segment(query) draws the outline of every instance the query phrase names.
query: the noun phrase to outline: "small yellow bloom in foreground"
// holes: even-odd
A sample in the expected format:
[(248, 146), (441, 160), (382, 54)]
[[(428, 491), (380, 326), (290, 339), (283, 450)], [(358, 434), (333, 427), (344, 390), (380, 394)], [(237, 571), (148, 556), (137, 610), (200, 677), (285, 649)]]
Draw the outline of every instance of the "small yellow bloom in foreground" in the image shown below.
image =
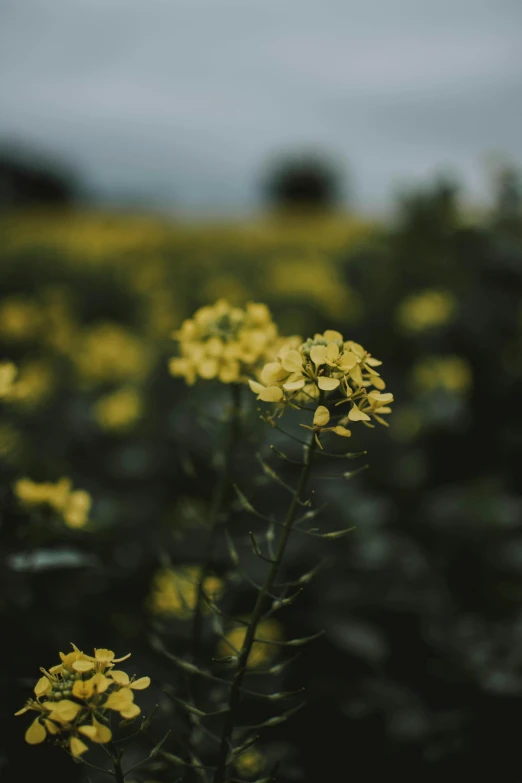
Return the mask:
[(92, 656), (86, 654), (73, 645), (71, 653), (60, 653), (61, 662), (47, 670), (41, 669), (44, 676), (39, 679), (34, 688), (35, 699), (29, 699), (24, 707), (15, 714), (20, 715), (28, 711), (35, 711), (38, 715), (26, 731), (25, 738), (28, 744), (40, 744), (49, 735), (57, 738), (62, 746), (66, 744), (74, 757), (79, 757), (88, 750), (88, 746), (78, 735), (100, 744), (109, 743), (112, 738), (111, 729), (104, 723), (109, 720), (110, 711), (117, 711), (123, 719), (129, 720), (140, 714), (140, 707), (134, 703), (134, 693), (150, 686), (150, 677), (132, 678), (124, 671), (114, 669), (115, 664), (127, 659), (129, 655), (116, 659), (114, 651), (104, 648), (96, 648)]
[(351, 406), (349, 412), (334, 426), (327, 427), (331, 417), (331, 411), (326, 404), (320, 404), (315, 410), (312, 428), (317, 438), (321, 431), (326, 430), (347, 438), (352, 434), (345, 424), (358, 421), (368, 424), (373, 420), (386, 424), (381, 415), (390, 413), (389, 403), (393, 401), (393, 394), (383, 392), (385, 384), (376, 368), (382, 363), (372, 356), (360, 345), (352, 341), (344, 341), (342, 334), (333, 330), (328, 330), (321, 334), (317, 334), (296, 347), (284, 346), (279, 352), (275, 360), (266, 364), (259, 375), (259, 380), (249, 380), (250, 387), (261, 401), (279, 403), (300, 403), (303, 407), (320, 399), (326, 403), (327, 395), (335, 391), (338, 404), (345, 402)]

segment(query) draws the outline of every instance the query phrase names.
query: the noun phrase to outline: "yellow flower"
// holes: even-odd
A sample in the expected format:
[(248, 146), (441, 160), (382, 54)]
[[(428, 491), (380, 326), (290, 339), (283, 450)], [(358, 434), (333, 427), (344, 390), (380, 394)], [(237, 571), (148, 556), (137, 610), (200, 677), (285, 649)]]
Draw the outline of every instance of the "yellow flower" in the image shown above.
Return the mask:
[[(268, 664), (277, 657), (279, 648), (275, 645), (268, 643), (271, 641), (281, 641), (283, 638), (283, 630), (281, 624), (275, 620), (270, 619), (259, 622), (256, 632), (256, 639), (263, 639), (268, 641), (255, 641), (250, 652), (247, 663), (248, 668), (256, 668), (260, 666)], [(245, 639), (246, 633), (246, 625), (239, 625), (231, 628), (220, 642), (218, 648), (218, 653), (220, 657), (235, 655), (240, 651)]]
[(29, 507), (43, 505), (49, 506), (61, 515), (66, 525), (72, 528), (82, 528), (87, 522), (92, 501), (90, 495), (84, 490), (72, 490), (72, 481), (67, 478), (62, 478), (54, 484), (50, 483), (37, 483), (27, 478), (23, 478), (14, 483), (13, 490), (21, 503)]
[(207, 380), (216, 378), (225, 384), (242, 382), (246, 375), (250, 375), (275, 352), (276, 342), (278, 338), (277, 329), (271, 318), (268, 308), (264, 304), (249, 302), (244, 309), (232, 306), (222, 298), (213, 305), (200, 308), (191, 319), (186, 320), (173, 336), (178, 342), (180, 356), (170, 360), (169, 368), (172, 375), (184, 377), (188, 384), (193, 384), (198, 377)]
[(444, 325), (450, 321), (455, 315), (457, 303), (454, 295), (450, 291), (428, 289), (409, 296), (400, 303), (396, 315), (399, 326), (406, 331), (413, 332), (420, 332)]
[(137, 389), (133, 387), (127, 386), (99, 399), (94, 407), (94, 414), (99, 426), (109, 431), (122, 432), (128, 431), (138, 421), (142, 414), (143, 410), (143, 400), (141, 395)]
[(250, 387), (259, 400), (284, 404), (297, 402), (305, 405), (333, 392), (339, 397), (338, 403), (347, 402), (351, 405), (351, 411), (335, 426), (327, 427), (331, 413), (326, 405), (320, 404), (315, 411), (312, 429), (318, 434), (325, 429), (343, 437), (349, 437), (351, 433), (344, 425), (349, 422), (369, 423), (373, 419), (385, 424), (381, 414), (390, 412), (389, 404), (393, 399), (393, 395), (380, 393), (385, 387), (385, 383), (375, 368), (382, 364), (355, 341), (343, 341), (343, 337), (338, 331), (329, 330), (317, 335), (296, 347), (282, 347), (274, 361), (267, 363), (259, 374), (259, 381), (249, 380)]
[(91, 725), (78, 726), (78, 731), (89, 738), (93, 742), (102, 744), (110, 742), (112, 738), (112, 733), (108, 727), (93, 718)]
[(265, 765), (265, 757), (256, 748), (250, 748), (242, 753), (234, 762), (234, 767), (241, 776), (246, 777), (255, 777), (262, 771)]
[(412, 371), (413, 384), (419, 392), (429, 392), (439, 388), (454, 394), (461, 395), (468, 393), (473, 383), (472, 369), (468, 361), (461, 356), (427, 356), (415, 364)]
[(127, 659), (129, 655), (116, 659), (114, 652), (106, 648), (95, 648), (93, 656), (87, 655), (72, 644), (73, 649), (69, 654), (60, 653), (61, 663), (51, 667), (49, 671), (41, 669), (43, 676), (37, 682), (34, 688), (36, 699), (29, 699), (24, 707), (14, 714), (21, 715), (32, 710), (38, 713), (26, 732), (26, 741), (30, 744), (38, 744), (44, 741), (47, 735), (56, 736), (62, 747), (67, 744), (72, 755), (79, 756), (88, 751), (88, 746), (79, 735), (96, 743), (103, 744), (111, 741), (113, 735), (104, 722), (108, 720), (109, 711), (116, 711), (127, 721), (140, 714), (140, 707), (134, 703), (134, 693), (146, 689), (150, 684), (150, 677), (131, 678), (123, 671), (114, 669), (114, 664)]
[(70, 749), (71, 753), (75, 758), (79, 757), (88, 750), (88, 746), (81, 740), (77, 737), (71, 735), (69, 742)]
[(4, 361), (0, 363), (0, 399), (3, 399), (9, 396), (12, 391), (13, 386), (17, 373), (17, 368), (12, 362)]
[[(195, 608), (197, 600), (197, 587), (200, 576), (200, 566), (185, 565), (173, 569), (167, 568), (159, 570), (154, 577), (149, 603), (153, 613), (163, 615), (172, 615), (184, 619), (191, 616)], [(203, 585), (203, 592), (213, 601), (217, 601), (223, 593), (223, 581), (212, 575), (205, 577)], [(208, 606), (205, 602), (203, 606), (204, 611), (208, 611)]]

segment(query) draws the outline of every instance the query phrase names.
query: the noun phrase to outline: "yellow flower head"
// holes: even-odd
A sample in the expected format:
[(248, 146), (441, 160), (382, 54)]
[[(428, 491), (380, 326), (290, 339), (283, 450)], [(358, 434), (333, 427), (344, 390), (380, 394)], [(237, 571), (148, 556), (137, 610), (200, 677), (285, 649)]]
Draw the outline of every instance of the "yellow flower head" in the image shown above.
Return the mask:
[(313, 402), (333, 392), (339, 397), (339, 402), (348, 402), (351, 407), (350, 412), (334, 427), (326, 427), (330, 420), (330, 412), (325, 405), (319, 405), (315, 412), (312, 429), (318, 432), (326, 429), (345, 437), (351, 434), (344, 425), (350, 422), (361, 421), (368, 424), (373, 419), (385, 424), (380, 415), (390, 413), (389, 403), (393, 402), (393, 394), (382, 393), (385, 383), (376, 369), (381, 363), (356, 342), (344, 340), (338, 331), (328, 330), (292, 348), (287, 346), (280, 350), (275, 360), (266, 364), (259, 376), (259, 381), (249, 381), (250, 387), (260, 400), (273, 403)]
[[(151, 610), (154, 614), (177, 617), (181, 619), (189, 618), (194, 611), (197, 601), (197, 588), (201, 574), (199, 566), (185, 565), (175, 569), (165, 568), (158, 571), (155, 575), (149, 602)], [(212, 601), (217, 601), (223, 593), (223, 582), (219, 578), (209, 574), (205, 579), (203, 585), (204, 594)], [(208, 612), (208, 602), (203, 602), (203, 610)]]
[(12, 389), (17, 373), (17, 368), (12, 362), (4, 361), (0, 363), (0, 399), (8, 398)]
[[(277, 657), (281, 648), (275, 644), (269, 643), (283, 641), (283, 629), (280, 623), (273, 619), (265, 619), (259, 623), (256, 633), (256, 640), (252, 646), (247, 663), (248, 668), (255, 668), (268, 665)], [(230, 628), (223, 639), (219, 642), (218, 655), (224, 657), (238, 654), (242, 647), (246, 636), (246, 626), (242, 624)]]
[(452, 320), (455, 314), (457, 305), (454, 295), (448, 291), (427, 289), (411, 295), (404, 299), (398, 307), (396, 315), (398, 324), (405, 332), (421, 332), (442, 326)]
[(248, 375), (252, 375), (259, 366), (268, 359), (275, 348), (277, 337), (277, 329), (265, 304), (249, 302), (244, 309), (232, 306), (222, 298), (215, 305), (203, 307), (197, 311), (191, 319), (186, 320), (173, 336), (178, 341), (180, 356), (170, 360), (169, 367), (172, 375), (184, 377), (188, 384), (193, 384), (198, 377), (207, 380), (216, 378), (223, 383), (239, 383)]
[(69, 528), (83, 528), (87, 522), (92, 502), (91, 496), (84, 490), (72, 490), (72, 481), (67, 478), (62, 478), (55, 483), (37, 483), (27, 478), (20, 478), (13, 486), (14, 493), (22, 504), (30, 508), (42, 505), (50, 507), (58, 513)]
[(112, 734), (108, 724), (112, 710), (118, 712), (123, 719), (130, 720), (140, 714), (140, 707), (134, 703), (134, 693), (150, 686), (150, 677), (133, 678), (123, 671), (114, 669), (114, 665), (127, 659), (129, 655), (116, 659), (114, 652), (105, 648), (96, 648), (92, 656), (86, 654), (73, 645), (71, 653), (60, 653), (61, 662), (47, 670), (41, 669), (43, 674), (34, 687), (35, 698), (30, 698), (25, 706), (15, 714), (20, 715), (28, 711), (36, 712), (37, 716), (26, 731), (25, 737), (27, 744), (40, 744), (50, 734), (75, 757), (81, 756), (89, 748), (84, 739), (103, 744), (111, 741)]

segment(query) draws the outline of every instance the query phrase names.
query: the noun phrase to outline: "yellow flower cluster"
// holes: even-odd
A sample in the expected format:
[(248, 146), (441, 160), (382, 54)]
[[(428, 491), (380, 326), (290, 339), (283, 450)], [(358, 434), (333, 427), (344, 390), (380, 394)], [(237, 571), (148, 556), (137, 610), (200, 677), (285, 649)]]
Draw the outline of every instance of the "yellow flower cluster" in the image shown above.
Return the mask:
[(111, 650), (102, 648), (94, 650), (94, 656), (86, 655), (73, 644), (73, 651), (67, 654), (60, 652), (61, 663), (52, 667), (48, 671), (42, 668), (43, 675), (34, 686), (35, 697), (28, 700), (25, 706), (14, 715), (21, 715), (28, 711), (38, 712), (37, 716), (26, 731), (25, 740), (30, 745), (42, 743), (48, 735), (75, 757), (79, 757), (88, 750), (85, 738), (95, 743), (104, 744), (112, 740), (112, 732), (108, 725), (111, 712), (117, 712), (123, 719), (130, 720), (140, 714), (140, 707), (134, 703), (134, 691), (146, 689), (150, 684), (150, 677), (130, 678), (126, 672), (114, 668), (115, 664), (127, 659), (130, 654), (118, 659)]
[(15, 482), (13, 489), (16, 496), (23, 505), (29, 507), (44, 505), (51, 507), (60, 515), (67, 526), (71, 528), (83, 528), (87, 522), (92, 503), (91, 495), (83, 490), (72, 490), (72, 481), (68, 478), (61, 478), (55, 484), (47, 482), (41, 483), (34, 482), (28, 478), (21, 478)]
[[(257, 627), (256, 638), (267, 641), (254, 641), (247, 662), (247, 668), (255, 668), (270, 664), (278, 655), (280, 648), (275, 644), (269, 643), (282, 641), (284, 636), (282, 624), (275, 620), (270, 618), (261, 621)], [(246, 625), (241, 624), (230, 628), (218, 644), (218, 655), (224, 657), (237, 654), (241, 649), (246, 636)], [(248, 617), (243, 617), (244, 621), (248, 621)]]
[[(175, 569), (167, 568), (162, 569), (155, 574), (149, 603), (152, 613), (160, 615), (169, 615), (184, 619), (191, 616), (197, 603), (197, 586), (199, 582), (201, 571), (200, 566), (185, 565)], [(212, 601), (217, 601), (223, 593), (223, 582), (217, 577), (210, 575), (205, 578), (203, 585), (204, 592)], [(205, 603), (202, 609), (209, 609)]]
[(126, 386), (100, 398), (94, 406), (94, 415), (100, 427), (109, 431), (122, 432), (129, 430), (139, 420), (142, 415), (144, 406), (142, 396), (138, 390), (131, 386)]
[(442, 326), (453, 319), (456, 309), (456, 301), (454, 296), (450, 291), (428, 289), (409, 296), (400, 303), (396, 315), (399, 326), (406, 331), (413, 332), (422, 332), (426, 330)]
[(17, 369), (15, 365), (8, 361), (0, 362), (0, 399), (4, 399), (9, 398), (17, 373)]
[(278, 338), (277, 329), (265, 304), (248, 302), (245, 309), (234, 307), (222, 298), (213, 305), (200, 308), (193, 317), (183, 322), (181, 329), (175, 332), (173, 336), (178, 342), (181, 356), (170, 359), (169, 368), (172, 375), (184, 377), (188, 384), (193, 384), (198, 377), (208, 380), (216, 378), (223, 383), (237, 383), (245, 380), (245, 376), (253, 374), (260, 365), (267, 361), (274, 349)]
[(439, 388), (455, 394), (465, 394), (470, 391), (473, 384), (473, 376), (471, 366), (467, 360), (458, 356), (435, 356), (431, 355), (424, 358), (415, 364), (412, 373), (414, 385), (421, 392), (433, 390)]
[(276, 403), (307, 402), (321, 400), (330, 392), (336, 392), (340, 397), (338, 403), (347, 402), (351, 404), (350, 412), (334, 427), (326, 427), (330, 420), (330, 413), (326, 405), (319, 405), (315, 411), (313, 428), (316, 432), (328, 430), (345, 437), (352, 435), (345, 425), (350, 422), (361, 421), (369, 426), (372, 419), (387, 424), (380, 416), (391, 412), (389, 405), (393, 400), (393, 394), (381, 392), (385, 387), (385, 383), (375, 368), (382, 363), (353, 341), (344, 341), (342, 334), (333, 330), (328, 330), (321, 334), (317, 334), (296, 348), (285, 347), (279, 351), (275, 361), (267, 363), (259, 375), (259, 381), (249, 380), (250, 387), (259, 400)]
[(19, 372), (6, 397), (6, 399), (20, 407), (28, 409), (33, 409), (46, 402), (52, 393), (55, 387), (55, 375), (52, 368), (48, 362), (36, 359), (24, 363), (20, 368)]

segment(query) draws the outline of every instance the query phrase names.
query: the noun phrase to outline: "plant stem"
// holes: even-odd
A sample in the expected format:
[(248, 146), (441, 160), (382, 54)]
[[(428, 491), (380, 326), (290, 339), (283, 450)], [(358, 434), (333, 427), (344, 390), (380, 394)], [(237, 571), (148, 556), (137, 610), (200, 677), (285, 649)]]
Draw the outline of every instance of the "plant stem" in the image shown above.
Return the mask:
[(231, 397), (231, 407), (227, 425), (224, 450), (224, 462), (221, 472), (213, 497), (209, 518), (209, 528), (202, 565), (197, 584), (196, 597), (192, 626), (192, 653), (194, 662), (198, 662), (201, 651), (204, 598), (204, 584), (210, 569), (214, 552), (218, 527), (218, 522), (230, 483), (236, 444), (238, 439), (241, 410), (241, 386), (238, 382), (230, 385)]
[(316, 444), (313, 434), (308, 444), (304, 465), (301, 471), (299, 482), (290, 504), (278, 543), (274, 559), (264, 583), (258, 595), (238, 660), (236, 669), (231, 687), (227, 714), (224, 725), (214, 779), (214, 783), (223, 783), (225, 779), (229, 749), (236, 720), (236, 714), (240, 701), (242, 684), (247, 670), (248, 660), (254, 643), (257, 627), (263, 612), (264, 605), (267, 595), (271, 592), (278, 575), (299, 504), (303, 499), (311, 467)]
[(116, 783), (125, 783), (125, 776), (121, 764), (121, 759), (122, 755), (121, 751), (112, 751), (112, 756), (114, 768), (114, 774)]

